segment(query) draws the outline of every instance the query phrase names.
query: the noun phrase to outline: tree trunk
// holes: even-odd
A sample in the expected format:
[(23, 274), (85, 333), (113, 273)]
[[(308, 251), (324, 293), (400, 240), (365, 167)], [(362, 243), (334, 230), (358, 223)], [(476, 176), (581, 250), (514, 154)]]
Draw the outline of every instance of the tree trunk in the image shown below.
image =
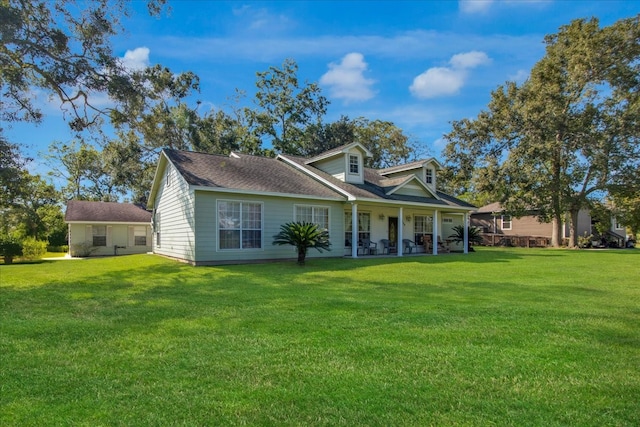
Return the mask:
[(562, 229), (562, 216), (554, 213), (552, 221), (552, 230), (551, 243), (552, 247), (560, 247), (562, 244), (562, 238), (563, 234)]
[(569, 242), (568, 246), (571, 248), (576, 248), (578, 245), (578, 238), (577, 234), (578, 224), (578, 218), (579, 210), (571, 209), (569, 213), (570, 213), (570, 229)]
[(306, 249), (304, 248), (298, 248), (298, 258), (297, 263), (300, 265), (304, 265), (305, 263), (306, 253)]

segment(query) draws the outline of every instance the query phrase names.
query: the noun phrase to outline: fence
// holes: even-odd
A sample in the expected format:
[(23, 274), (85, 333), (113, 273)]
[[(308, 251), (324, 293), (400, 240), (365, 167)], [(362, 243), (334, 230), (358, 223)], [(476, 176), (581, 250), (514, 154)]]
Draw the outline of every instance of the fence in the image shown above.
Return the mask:
[(483, 241), (483, 245), (488, 246), (500, 246), (523, 247), (546, 247), (551, 245), (551, 239), (547, 237), (535, 236), (518, 236), (483, 233), (482, 235)]

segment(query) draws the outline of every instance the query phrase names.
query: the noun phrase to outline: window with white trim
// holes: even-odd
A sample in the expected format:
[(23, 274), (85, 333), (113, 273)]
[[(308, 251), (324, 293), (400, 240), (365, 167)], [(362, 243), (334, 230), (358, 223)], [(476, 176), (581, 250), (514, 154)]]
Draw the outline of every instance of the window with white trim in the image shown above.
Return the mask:
[[(370, 239), (371, 231), (371, 216), (369, 212), (358, 212), (358, 244), (360, 244), (363, 239)], [(351, 246), (352, 236), (352, 229), (351, 212), (345, 212), (345, 246)]]
[(232, 249), (257, 249), (262, 248), (262, 203), (231, 201), (218, 201), (218, 225), (219, 247), (221, 250)]
[(619, 222), (617, 218), (614, 218), (615, 228), (617, 230), (623, 230), (625, 229), (624, 225)]
[(425, 182), (428, 184), (432, 184), (433, 182), (433, 169), (429, 168), (428, 167), (425, 171)]
[(329, 207), (323, 206), (299, 205), (295, 205), (295, 221), (300, 222), (304, 222), (316, 224), (320, 229), (329, 229)]
[(104, 225), (92, 225), (92, 246), (107, 246), (107, 227)]
[(146, 246), (147, 244), (147, 233), (146, 226), (134, 226), (133, 230), (134, 240), (134, 246)]
[(356, 155), (349, 155), (349, 173), (352, 174), (359, 174), (359, 157)]
[(433, 218), (430, 216), (414, 215), (414, 240), (418, 245), (422, 245), (424, 241), (424, 236), (433, 234)]
[(453, 218), (450, 218), (444, 217), (442, 220), (443, 223), (449, 223), (449, 224), (453, 223)]
[(511, 215), (502, 215), (501, 220), (502, 226), (501, 224), (501, 229), (504, 230), (511, 230), (512, 228), (512, 219)]

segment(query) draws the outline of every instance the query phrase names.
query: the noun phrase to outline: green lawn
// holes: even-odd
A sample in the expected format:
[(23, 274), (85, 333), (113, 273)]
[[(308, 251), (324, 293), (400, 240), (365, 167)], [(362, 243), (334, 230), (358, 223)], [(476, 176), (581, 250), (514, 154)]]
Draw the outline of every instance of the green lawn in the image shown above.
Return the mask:
[(301, 268), (292, 263), (196, 268), (150, 255), (0, 266), (0, 426), (99, 425), (308, 425), (631, 426), (640, 425), (640, 250), (573, 251), (569, 250), (480, 248), (477, 253), (422, 257), (362, 259), (310, 260)]

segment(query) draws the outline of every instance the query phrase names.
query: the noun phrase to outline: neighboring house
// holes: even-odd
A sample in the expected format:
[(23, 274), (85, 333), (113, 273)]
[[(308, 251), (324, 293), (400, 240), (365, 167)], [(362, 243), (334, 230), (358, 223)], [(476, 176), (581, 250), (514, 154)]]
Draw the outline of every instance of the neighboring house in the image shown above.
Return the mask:
[(151, 219), (151, 213), (140, 207), (133, 204), (108, 202), (78, 201), (72, 200), (67, 203), (65, 221), (68, 225), (69, 251), (70, 256), (87, 256), (118, 255), (150, 252), (152, 248)]
[[(486, 205), (471, 213), (471, 225), (479, 228), (484, 235), (486, 244), (496, 245), (505, 243), (524, 246), (545, 246), (550, 244), (552, 233), (552, 224), (538, 221), (538, 211), (531, 210), (525, 215), (518, 218), (512, 216), (505, 211), (500, 203), (496, 202)], [(594, 224), (588, 209), (581, 209), (578, 214), (577, 235), (582, 236), (597, 235)], [(611, 227), (607, 233), (609, 241), (615, 241), (619, 246), (624, 246), (624, 227), (612, 218)], [(569, 238), (570, 226), (568, 218), (563, 225), (564, 238)], [(521, 236), (524, 240), (516, 239)], [(601, 239), (598, 237), (595, 241)]]
[[(165, 149), (161, 152), (147, 207), (153, 210), (153, 252), (198, 265), (295, 258), (295, 251), (292, 247), (272, 245), (273, 237), (284, 223), (295, 221), (312, 222), (329, 231), (332, 251), (320, 253), (311, 248), (308, 257), (358, 256), (364, 254), (394, 253), (400, 256), (409, 252), (438, 254), (438, 245), (423, 245), (435, 236), (445, 241), (454, 226), (468, 223), (468, 215), (475, 207), (436, 190), (437, 172), (441, 167), (434, 158), (391, 168), (375, 170), (364, 167), (365, 159), (372, 154), (360, 143), (352, 143), (326, 152), (310, 159), (286, 155), (270, 158), (233, 153), (225, 156)], [(391, 241), (386, 251), (382, 239)], [(465, 252), (466, 245), (458, 244), (457, 249)], [(405, 248), (402, 239), (414, 242)], [(364, 246), (369, 240), (373, 244)]]

